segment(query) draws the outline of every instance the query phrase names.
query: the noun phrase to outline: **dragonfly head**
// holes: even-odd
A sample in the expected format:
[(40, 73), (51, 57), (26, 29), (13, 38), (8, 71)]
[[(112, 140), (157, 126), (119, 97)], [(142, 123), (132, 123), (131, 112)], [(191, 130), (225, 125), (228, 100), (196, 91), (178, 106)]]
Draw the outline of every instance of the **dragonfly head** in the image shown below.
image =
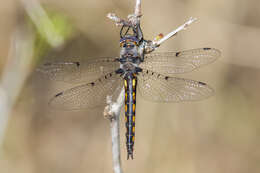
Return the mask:
[(139, 40), (134, 36), (133, 36), (128, 35), (120, 39), (120, 45), (121, 49), (120, 54), (121, 57), (140, 57), (139, 52), (140, 52), (139, 49)]
[(138, 47), (139, 45), (139, 41), (135, 36), (127, 35), (126, 36), (121, 38), (120, 41), (120, 47), (123, 48), (132, 48), (136, 46)]

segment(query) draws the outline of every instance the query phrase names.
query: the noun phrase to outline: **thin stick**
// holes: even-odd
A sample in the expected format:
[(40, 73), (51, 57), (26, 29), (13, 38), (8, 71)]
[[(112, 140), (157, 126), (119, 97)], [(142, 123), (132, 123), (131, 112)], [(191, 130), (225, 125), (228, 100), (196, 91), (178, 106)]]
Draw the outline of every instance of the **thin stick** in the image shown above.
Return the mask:
[(137, 16), (141, 16), (142, 15), (141, 12), (141, 0), (136, 0), (135, 12), (133, 13)]
[(113, 162), (114, 172), (117, 173), (123, 173), (123, 171), (121, 167), (120, 147), (120, 123), (120, 115), (121, 109), (124, 104), (124, 89), (123, 87), (120, 94), (118, 97), (116, 102), (112, 102), (112, 100), (111, 96), (107, 96), (107, 100), (108, 106), (105, 108), (104, 113), (105, 118), (109, 119), (110, 121), (110, 125), (112, 144), (112, 148)]
[(115, 22), (116, 26), (121, 26), (127, 23), (126, 21), (120, 18), (114, 13), (109, 13), (108, 12), (107, 17)]
[(141, 9), (141, 0), (136, 0), (135, 11), (134, 9), (134, 14), (132, 14), (128, 15), (128, 16), (127, 20), (125, 20), (119, 17), (114, 13), (108, 13), (107, 17), (115, 22), (116, 26), (121, 26), (123, 25), (135, 27), (136, 25), (140, 23), (140, 17), (142, 16)]
[(184, 30), (192, 23), (198, 19), (194, 18), (191, 17), (188, 21), (179, 27), (168, 34), (161, 39), (157, 41), (153, 41), (153, 44), (158, 46), (170, 38), (175, 35), (182, 30)]

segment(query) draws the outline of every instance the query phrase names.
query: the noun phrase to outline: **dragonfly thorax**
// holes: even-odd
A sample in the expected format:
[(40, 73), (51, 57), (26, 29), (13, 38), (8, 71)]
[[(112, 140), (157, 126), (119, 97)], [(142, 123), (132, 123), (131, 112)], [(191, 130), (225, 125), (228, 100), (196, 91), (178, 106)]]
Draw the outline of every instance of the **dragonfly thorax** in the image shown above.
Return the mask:
[(118, 72), (125, 75), (125, 74), (130, 73), (138, 73), (141, 69), (138, 67), (139, 65), (143, 60), (143, 52), (139, 46), (140, 42), (137, 37), (129, 35), (126, 36), (121, 38), (120, 41), (120, 48), (121, 46), (119, 62), (120, 62), (120, 68)]
[(121, 69), (125, 70), (123, 71), (126, 72), (134, 72), (132, 73), (136, 72), (136, 67), (137, 69), (138, 65), (130, 62), (125, 62), (127, 63), (121, 64), (120, 68), (121, 66)]
[(141, 59), (138, 57), (128, 56), (124, 56), (126, 57), (123, 57), (119, 59), (120, 64), (120, 68), (121, 69), (117, 70), (117, 73), (123, 74), (123, 76), (124, 76), (129, 73), (137, 73), (143, 70), (139, 67), (140, 62), (141, 64)]

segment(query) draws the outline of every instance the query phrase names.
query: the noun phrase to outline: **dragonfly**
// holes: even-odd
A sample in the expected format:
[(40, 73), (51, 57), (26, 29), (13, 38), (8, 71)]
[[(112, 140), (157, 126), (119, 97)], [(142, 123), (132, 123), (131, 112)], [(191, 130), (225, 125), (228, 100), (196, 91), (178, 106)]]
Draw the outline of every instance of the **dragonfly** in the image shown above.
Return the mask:
[(125, 115), (127, 159), (133, 159), (133, 155), (135, 139), (136, 107), (136, 93), (138, 92), (144, 99), (155, 102), (162, 102), (167, 103), (174, 102), (193, 101), (205, 99), (213, 95), (214, 91), (210, 86), (203, 82), (176, 77), (175, 75), (190, 72), (204, 65), (211, 63), (217, 59), (221, 54), (219, 50), (212, 48), (201, 48), (176, 52), (157, 52), (149, 53), (157, 47), (151, 47), (151, 41), (144, 39), (140, 25), (134, 27), (123, 25), (120, 32), (120, 53), (119, 57), (105, 57), (86, 59), (73, 59), (69, 61), (48, 62), (40, 66), (38, 70), (50, 79), (75, 84), (75, 87), (63, 91), (58, 93), (50, 100), (49, 105), (54, 108), (64, 110), (68, 110), (91, 109), (100, 106), (106, 105), (106, 97), (109, 95), (116, 99), (123, 88), (125, 92)]

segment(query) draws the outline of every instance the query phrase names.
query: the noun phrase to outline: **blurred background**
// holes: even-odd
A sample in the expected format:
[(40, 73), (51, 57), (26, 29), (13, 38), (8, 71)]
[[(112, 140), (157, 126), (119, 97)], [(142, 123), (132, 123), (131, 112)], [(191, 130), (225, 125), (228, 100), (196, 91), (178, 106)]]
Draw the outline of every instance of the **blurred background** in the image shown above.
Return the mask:
[[(185, 22), (191, 16), (199, 19), (187, 29), (165, 43), (157, 51), (176, 51), (204, 47), (213, 47), (221, 50), (222, 56), (215, 62), (191, 73), (180, 76), (206, 82), (216, 90), (215, 96), (199, 102), (164, 104), (148, 102), (137, 94), (137, 108), (136, 139), (134, 160), (126, 161), (125, 137), (124, 123), (122, 119), (121, 141), (122, 161), (124, 171), (140, 173), (148, 172), (181, 173), (242, 173), (246, 172), (255, 173), (260, 172), (260, 116), (260, 59), (259, 55), (260, 25), (260, 2), (256, 0), (220, 0), (216, 1), (198, 0), (164, 0), (156, 1), (142, 0), (142, 7), (143, 16), (141, 22), (145, 38), (152, 39), (160, 33), (166, 34)], [(36, 72), (36, 68), (45, 61), (52, 61), (72, 57), (82, 57), (119, 56), (119, 27), (115, 26), (113, 22), (106, 18), (107, 13), (114, 12), (119, 16), (124, 18), (134, 10), (135, 0), (108, 0), (104, 1), (90, 0), (76, 0), (72, 1), (52, 0), (10, 0), (0, 2), (0, 117), (0, 173), (65, 173), (69, 172), (86, 173), (113, 172), (112, 165), (110, 131), (109, 122), (103, 118), (103, 109), (66, 112), (51, 110), (48, 106), (48, 101), (52, 96), (65, 88), (74, 86), (48, 80)]]

